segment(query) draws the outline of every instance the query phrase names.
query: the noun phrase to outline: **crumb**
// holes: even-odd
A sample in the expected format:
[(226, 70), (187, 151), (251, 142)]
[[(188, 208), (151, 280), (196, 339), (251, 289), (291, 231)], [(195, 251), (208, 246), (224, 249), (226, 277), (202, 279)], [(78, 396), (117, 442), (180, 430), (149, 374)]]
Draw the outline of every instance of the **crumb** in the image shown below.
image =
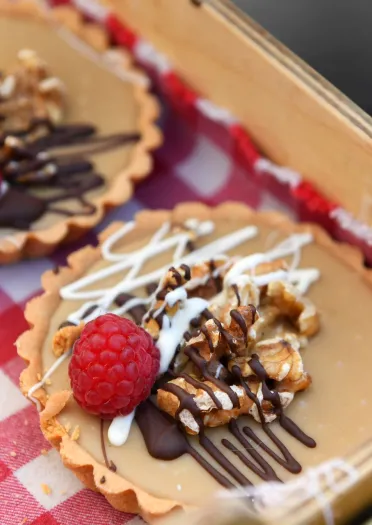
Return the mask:
[(41, 452), (41, 454), (45, 456), (46, 455), (48, 454), (48, 450), (46, 449), (42, 449)]
[(52, 489), (46, 484), (41, 484), (41, 486), (42, 490), (45, 495), (50, 495), (52, 493)]
[(68, 422), (65, 424), (65, 428), (66, 432), (67, 432), (69, 433), (71, 429), (71, 424), (72, 423)]
[(50, 378), (48, 378), (45, 380), (45, 384), (48, 386), (49, 386), (53, 383), (52, 382)]
[(10, 454), (10, 456), (15, 458), (17, 455), (15, 451), (11, 451)]
[(102, 476), (100, 480), (101, 485), (102, 484), (106, 482), (106, 480), (105, 476)]
[(65, 490), (64, 490), (60, 491), (61, 496), (62, 495), (64, 495), (68, 492)]
[(49, 400), (50, 396), (48, 393), (46, 396), (46, 400)]
[(71, 439), (75, 441), (79, 439), (80, 433), (80, 429), (79, 425), (76, 425), (71, 435)]
[(20, 523), (20, 525), (23, 525), (27, 523), (28, 519), (26, 516)]
[(41, 379), (41, 374), (38, 372), (36, 376), (38, 381), (41, 381), (42, 377)]

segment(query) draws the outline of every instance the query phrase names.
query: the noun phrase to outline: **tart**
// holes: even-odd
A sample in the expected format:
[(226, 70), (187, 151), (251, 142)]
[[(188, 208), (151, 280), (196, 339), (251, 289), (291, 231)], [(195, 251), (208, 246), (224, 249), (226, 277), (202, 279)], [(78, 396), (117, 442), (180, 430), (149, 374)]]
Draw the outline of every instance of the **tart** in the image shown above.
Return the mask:
[[(100, 491), (117, 510), (139, 513), (150, 521), (178, 509), (200, 508), (214, 494), (238, 487), (286, 486), (301, 478), (306, 470), (321, 465), (319, 472), (326, 480), (333, 479), (332, 460), (341, 468), (341, 478), (347, 473), (359, 491), (352, 504), (368, 496), (362, 487), (372, 472), (372, 422), (369, 412), (372, 395), (369, 387), (371, 326), (369, 316), (372, 300), (370, 272), (363, 268), (360, 254), (354, 248), (334, 243), (318, 226), (296, 225), (278, 213), (257, 213), (238, 203), (225, 204), (213, 209), (191, 203), (178, 206), (174, 211), (141, 211), (133, 222), (112, 224), (101, 236), (100, 247), (85, 247), (69, 257), (69, 267), (45, 273), (42, 280), (45, 293), (28, 304), (25, 315), (32, 328), (17, 340), (18, 352), (28, 364), (20, 379), (22, 392), (39, 406), (42, 433), (59, 450), (63, 462), (90, 488)], [(117, 358), (118, 339), (104, 343), (108, 333), (117, 334), (111, 319), (130, 318), (136, 335), (120, 334), (127, 339)], [(157, 376), (150, 395), (149, 371), (140, 373), (140, 366), (151, 368), (147, 351), (149, 333), (158, 351)], [(302, 513), (320, 511), (304, 504), (286, 523), (296, 523)], [(140, 391), (143, 396), (135, 411), (126, 409)], [(334, 494), (329, 498), (332, 505), (338, 501)]]
[(142, 72), (133, 68), (128, 57), (124, 52), (112, 49), (105, 31), (96, 24), (86, 21), (70, 5), (43, 12), (32, 2), (10, 2), (0, 0), (0, 26), (2, 38), (0, 57), (2, 76), (0, 87), (1, 140), (0, 159), (1, 178), (0, 201), (0, 263), (13, 262), (23, 257), (43, 256), (52, 251), (60, 242), (73, 240), (97, 224), (102, 218), (105, 211), (130, 199), (134, 183), (149, 174), (152, 164), (150, 153), (160, 142), (160, 134), (154, 123), (159, 111), (156, 100), (149, 94), (148, 79)]

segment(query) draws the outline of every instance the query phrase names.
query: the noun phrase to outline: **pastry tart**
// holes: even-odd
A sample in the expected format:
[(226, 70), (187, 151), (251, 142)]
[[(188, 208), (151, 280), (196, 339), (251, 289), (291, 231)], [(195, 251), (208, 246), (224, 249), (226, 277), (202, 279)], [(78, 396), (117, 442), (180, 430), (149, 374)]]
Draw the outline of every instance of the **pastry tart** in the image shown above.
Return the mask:
[[(363, 267), (359, 252), (352, 248), (335, 243), (319, 227), (307, 224), (295, 225), (279, 213), (258, 213), (233, 202), (213, 209), (189, 202), (171, 211), (142, 211), (129, 224), (114, 223), (102, 234), (98, 248), (88, 246), (70, 256), (69, 265), (43, 275), (44, 294), (28, 303), (25, 315), (31, 327), (17, 342), (18, 352), (28, 364), (21, 377), (21, 390), (40, 410), (41, 429), (48, 440), (59, 450), (63, 462), (90, 488), (100, 491), (117, 510), (139, 513), (150, 521), (176, 510), (198, 508), (216, 494), (239, 488), (291, 486), (312, 470), (312, 483), (319, 471), (323, 481), (346, 476), (358, 490), (353, 500), (367, 498), (372, 472), (372, 421), (369, 413), (372, 397), (369, 385), (372, 293), (370, 272)], [(309, 523), (307, 512), (320, 512), (305, 503), (284, 523)], [(328, 503), (336, 509), (339, 499), (332, 492)]]
[(73, 7), (64, 6), (43, 12), (36, 4), (28, 2), (8, 2), (4, 0), (0, 2), (1, 65), (2, 75), (0, 85), (0, 132), (1, 136), (0, 157), (0, 263), (13, 262), (23, 257), (43, 256), (52, 251), (59, 243), (75, 239), (96, 225), (107, 210), (128, 200), (133, 192), (133, 183), (142, 179), (149, 174), (152, 164), (150, 153), (160, 142), (160, 134), (154, 123), (159, 111), (157, 103), (149, 91), (148, 79), (142, 72), (133, 68), (128, 57), (124, 52), (111, 49), (109, 40), (104, 30), (96, 24), (85, 21)]

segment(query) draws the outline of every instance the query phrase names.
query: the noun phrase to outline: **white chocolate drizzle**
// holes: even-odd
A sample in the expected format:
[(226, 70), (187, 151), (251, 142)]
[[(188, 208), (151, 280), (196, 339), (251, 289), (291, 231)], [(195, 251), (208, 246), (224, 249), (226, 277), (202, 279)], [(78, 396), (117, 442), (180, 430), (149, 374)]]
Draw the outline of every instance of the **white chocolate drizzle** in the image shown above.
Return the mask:
[[(82, 314), (90, 307), (95, 306), (107, 311), (118, 294), (130, 292), (160, 279), (169, 268), (169, 264), (144, 275), (138, 276), (146, 262), (161, 253), (174, 249), (173, 266), (184, 264), (192, 265), (204, 259), (211, 258), (231, 249), (256, 236), (258, 229), (252, 225), (225, 236), (202, 247), (188, 254), (184, 255), (187, 244), (190, 240), (190, 232), (179, 232), (165, 238), (171, 227), (170, 223), (165, 223), (153, 236), (147, 245), (140, 249), (130, 253), (112, 253), (111, 248), (119, 239), (123, 239), (133, 228), (133, 222), (125, 225), (106, 240), (102, 246), (102, 256), (106, 260), (115, 262), (113, 264), (86, 276), (62, 288), (60, 293), (63, 298), (69, 300), (87, 300), (94, 299), (94, 302), (87, 302), (77, 311), (69, 315), (68, 320), (77, 324), (81, 319)], [(128, 271), (124, 278), (115, 286), (110, 288), (94, 290), (81, 290), (85, 287), (89, 286), (115, 274), (123, 273)], [(186, 226), (190, 228), (193, 234), (198, 238), (212, 233), (214, 226), (210, 221), (201, 222), (187, 221)], [(128, 302), (122, 307), (111, 311), (120, 316), (133, 307), (133, 303)], [(149, 303), (154, 299), (155, 294), (149, 298), (136, 300), (136, 304), (144, 304)]]
[(258, 277), (253, 277), (254, 282), (259, 286), (265, 285), (272, 281), (281, 280), (288, 280), (297, 286), (301, 293), (305, 293), (311, 284), (318, 279), (320, 274), (318, 270), (314, 268), (297, 270), (296, 268), (300, 261), (300, 251), (302, 247), (312, 242), (313, 238), (310, 233), (304, 233), (300, 234), (294, 234), (290, 236), (270, 250), (264, 253), (259, 253), (253, 254), (241, 259), (236, 263), (232, 267), (226, 275), (224, 280), (225, 286), (230, 286), (236, 283), (236, 279), (246, 272), (251, 271), (260, 264), (269, 262), (292, 255), (294, 256), (290, 271), (279, 270), (271, 273), (262, 275)]
[[(224, 253), (240, 245), (256, 236), (259, 228), (251, 225), (214, 240), (189, 253), (185, 253), (189, 241), (212, 234), (215, 225), (210, 221), (199, 221), (195, 219), (190, 219), (184, 223), (185, 230), (171, 232), (171, 223), (165, 222), (153, 235), (147, 244), (141, 248), (129, 253), (113, 252), (113, 246), (135, 229), (135, 222), (129, 222), (117, 230), (102, 244), (101, 251), (103, 259), (111, 263), (106, 267), (89, 274), (62, 288), (60, 292), (61, 297), (67, 300), (86, 301), (80, 308), (68, 316), (68, 321), (77, 324), (83, 319), (87, 322), (109, 311), (120, 316), (135, 306), (155, 303), (158, 289), (147, 298), (134, 297), (120, 307), (113, 308), (113, 304), (118, 294), (131, 292), (159, 280), (168, 271), (170, 264), (147, 273), (141, 273), (145, 264), (157, 255), (173, 250), (173, 264), (176, 268), (182, 264), (193, 265), (205, 260), (219, 259), (226, 262), (213, 271), (214, 278), (231, 266), (224, 279), (224, 289), (244, 278), (251, 278), (257, 286), (263, 286), (275, 280), (288, 280), (296, 285), (301, 293), (305, 293), (309, 286), (319, 278), (319, 271), (313, 268), (297, 269), (300, 259), (300, 252), (302, 247), (312, 242), (312, 236), (308, 233), (291, 235), (266, 253), (252, 254), (244, 258), (227, 258)], [(183, 341), (183, 334), (188, 330), (190, 322), (209, 306), (209, 302), (201, 298), (188, 298), (186, 291), (206, 283), (208, 277), (194, 279), (170, 292), (165, 297), (164, 304), (155, 314), (160, 313), (166, 304), (171, 307), (179, 302), (179, 308), (173, 317), (164, 314), (157, 342), (161, 357), (160, 366), (161, 375), (167, 370), (178, 346)], [(121, 446), (127, 439), (134, 416), (134, 412), (126, 416), (120, 416), (114, 419), (109, 428), (109, 440), (112, 445)], [(254, 276), (254, 268), (260, 264), (293, 255), (293, 260), (289, 270), (279, 270), (259, 276)], [(125, 274), (114, 287), (89, 290), (89, 286), (94, 285), (109, 277)], [(30, 398), (37, 389), (44, 385), (45, 381), (70, 353), (58, 359), (39, 383), (30, 389), (28, 394)], [(83, 315), (90, 307), (94, 307), (89, 316)], [(252, 273), (248, 276), (243, 274), (248, 271)]]
[(109, 427), (108, 432), (108, 439), (111, 444), (115, 446), (122, 446), (126, 441), (128, 437), (130, 430), (135, 414), (135, 409), (132, 412), (125, 416), (119, 416), (113, 419)]
[(196, 317), (199, 316), (202, 311), (209, 306), (209, 302), (201, 298), (188, 298), (186, 293), (186, 297), (182, 300), (179, 308), (176, 314), (170, 320), (168, 316), (164, 315), (162, 327), (160, 330), (159, 337), (156, 344), (160, 351), (160, 364), (159, 373), (162, 374), (166, 372), (175, 354), (177, 347), (183, 339), (183, 334), (188, 330), (191, 320)]
[[(198, 238), (211, 234), (214, 230), (214, 223), (210, 221), (199, 221), (195, 219), (189, 219), (184, 224), (190, 231), (181, 231), (166, 237), (171, 232), (171, 224), (167, 221), (154, 234), (147, 245), (131, 253), (112, 253), (112, 247), (134, 229), (135, 223), (130, 221), (110, 236), (103, 244), (101, 250), (104, 260), (114, 263), (103, 269), (88, 275), (62, 288), (60, 294), (66, 300), (89, 300), (76, 311), (68, 316), (68, 321), (78, 324), (89, 307), (96, 307), (89, 316), (84, 317), (85, 323), (107, 312), (115, 299), (121, 293), (127, 293), (160, 279), (168, 269), (168, 265), (146, 274), (139, 276), (145, 263), (157, 255), (173, 249), (173, 263), (176, 267), (182, 264), (194, 264), (204, 259), (218, 256), (222, 252), (232, 249), (257, 235), (256, 226), (248, 226), (209, 243), (197, 250), (185, 255), (188, 242), (193, 238)], [(172, 360), (177, 347), (182, 340), (184, 332), (188, 329), (191, 319), (197, 316), (210, 303), (200, 298), (187, 299), (187, 292), (180, 288), (167, 295), (167, 301), (181, 301), (182, 305), (178, 313), (171, 320), (165, 315), (157, 344), (161, 354), (160, 373), (164, 373)], [(109, 440), (113, 445), (124, 444), (129, 434), (130, 426), (133, 418), (120, 416), (115, 418), (109, 428)], [(127, 272), (124, 278), (115, 286), (110, 288), (90, 291), (83, 289), (106, 278), (123, 272)], [(150, 303), (155, 299), (156, 291), (149, 298), (132, 298), (121, 307), (109, 310), (117, 315), (122, 315), (135, 306)], [(192, 286), (200, 284), (196, 282)]]
[(31, 387), (27, 393), (27, 397), (36, 404), (38, 411), (42, 410), (41, 409), (41, 405), (38, 399), (32, 395), (37, 391), (37, 390), (45, 385), (47, 379), (51, 377), (51, 376), (68, 357), (70, 357), (72, 350), (68, 350), (70, 351), (66, 352), (59, 357), (47, 371), (40, 381)]

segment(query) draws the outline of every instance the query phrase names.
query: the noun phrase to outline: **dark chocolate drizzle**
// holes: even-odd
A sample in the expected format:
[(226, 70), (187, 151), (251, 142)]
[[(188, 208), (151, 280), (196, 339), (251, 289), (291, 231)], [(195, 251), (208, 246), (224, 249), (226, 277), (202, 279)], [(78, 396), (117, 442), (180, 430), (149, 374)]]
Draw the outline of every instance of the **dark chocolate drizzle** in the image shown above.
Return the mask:
[(208, 365), (207, 361), (201, 357), (197, 349), (191, 346), (185, 348), (185, 353), (193, 363), (199, 370), (202, 375), (206, 380), (211, 382), (219, 389), (228, 395), (230, 399), (233, 406), (238, 407), (240, 406), (239, 399), (237, 395), (230, 387), (226, 382), (216, 377), (209, 372)]
[[(9, 186), (4, 195), (0, 195), (0, 227), (8, 227), (18, 229), (29, 229), (31, 224), (48, 212), (56, 213), (67, 216), (76, 215), (88, 215), (94, 213), (97, 208), (84, 196), (90, 191), (104, 185), (105, 181), (101, 175), (95, 172), (94, 164), (84, 157), (107, 151), (139, 140), (139, 133), (124, 133), (105, 136), (96, 136), (96, 130), (93, 125), (73, 124), (54, 126), (48, 119), (33, 119), (28, 128), (22, 131), (8, 131), (0, 136), (0, 148), (4, 149), (0, 162), (0, 172)], [(78, 201), (82, 208), (78, 211), (70, 211), (59, 208), (55, 204), (71, 199)], [(53, 190), (54, 195), (46, 197), (34, 194), (34, 190)], [(9, 138), (14, 139), (14, 144), (9, 145)]]
[(234, 485), (220, 472), (216, 469), (202, 456), (193, 448), (184, 432), (180, 428), (175, 420), (160, 410), (148, 399), (137, 408), (135, 418), (142, 434), (148, 451), (151, 456), (157, 459), (164, 460), (173, 460), (178, 458), (185, 454), (189, 454), (213, 477), (223, 486), (227, 488), (233, 488)]
[(158, 286), (158, 283), (154, 282), (146, 285), (146, 293), (150, 296), (155, 292)]
[[(177, 397), (180, 403), (174, 418), (159, 409), (150, 398), (137, 407), (135, 418), (143, 437), (149, 454), (156, 459), (170, 461), (188, 454), (221, 485), (229, 489), (235, 486), (231, 480), (240, 485), (244, 486), (252, 484), (242, 471), (233, 464), (223, 452), (226, 448), (239, 459), (243, 466), (265, 481), (274, 481), (281, 482), (275, 471), (259, 450), (260, 448), (278, 464), (294, 474), (301, 472), (301, 466), (266, 422), (260, 401), (244, 379), (238, 366), (234, 366), (230, 372), (220, 361), (214, 358), (208, 362), (201, 356), (196, 343), (187, 345), (184, 352), (196, 368), (203, 380), (198, 379), (187, 373), (176, 374), (170, 370), (155, 383), (152, 393), (162, 389)], [(231, 437), (221, 439), (222, 449), (206, 435), (202, 413), (197, 404), (193, 395), (170, 381), (173, 377), (181, 377), (195, 388), (204, 390), (210, 397), (218, 410), (223, 408), (212, 387), (203, 381), (208, 381), (228, 395), (234, 408), (240, 406), (239, 397), (230, 385), (237, 384), (243, 387), (248, 397), (255, 403), (261, 422), (262, 429), (274, 445), (274, 449), (268, 446), (249, 425), (240, 427), (235, 419), (230, 420), (227, 428)], [(255, 353), (248, 363), (262, 385), (263, 398), (273, 405), (279, 424), (291, 435), (306, 446), (311, 447), (317, 446), (315, 441), (304, 433), (295, 423), (284, 414), (280, 401), (279, 393), (269, 388), (269, 378)], [(187, 342), (201, 331), (205, 337), (213, 354), (215, 351), (208, 330), (201, 323), (212, 318), (219, 331), (219, 338), (225, 341), (232, 353), (236, 348), (237, 342), (209, 310), (205, 309), (194, 324), (200, 329), (184, 333), (184, 338)], [(202, 455), (192, 446), (191, 441), (179, 419), (183, 410), (189, 411), (200, 428), (197, 440), (208, 456)], [(231, 310), (230, 316), (240, 328), (246, 345), (248, 338), (247, 323), (238, 310)], [(184, 278), (176, 269), (171, 268), (176, 283), (172, 288), (177, 288), (184, 280), (189, 280), (191, 276), (191, 269), (183, 264)], [(106, 466), (111, 470), (116, 471), (116, 467), (107, 457), (103, 430), (105, 421), (101, 420), (101, 441), (102, 453)], [(141, 305), (128, 311), (139, 325), (146, 312), (145, 306)], [(115, 302), (119, 307), (132, 299), (132, 295), (122, 293), (115, 298)], [(155, 282), (147, 287), (148, 294), (152, 295), (158, 287)], [(209, 455), (223, 471), (218, 470), (207, 460)], [(96, 306), (92, 306), (84, 315), (89, 315)], [(160, 291), (156, 298), (164, 298)]]
[[(221, 444), (238, 457), (243, 464), (263, 480), (268, 481), (281, 481), (270, 464), (265, 459), (258, 450), (258, 446), (278, 463), (290, 472), (294, 474), (301, 472), (301, 466), (278, 437), (274, 433), (265, 421), (259, 400), (241, 377), (241, 381), (250, 397), (255, 403), (262, 419), (261, 425), (265, 433), (281, 453), (281, 456), (260, 439), (251, 427), (245, 425), (241, 430), (236, 420), (232, 419), (227, 427), (230, 433), (243, 448), (240, 449), (229, 440), (225, 438), (221, 440)], [(151, 403), (151, 409), (148, 408), (148, 401), (141, 406), (145, 413), (136, 417), (150, 455), (158, 459), (169, 460), (189, 452), (198, 463), (223, 485), (227, 487), (224, 476), (222, 480), (217, 477), (215, 472), (211, 472), (211, 464), (199, 454), (191, 451), (184, 429), (166, 414), (162, 413), (155, 405)], [(206, 436), (201, 414), (192, 394), (189, 394), (175, 384), (167, 383), (162, 388), (178, 397), (180, 404), (175, 417), (177, 421), (182, 410), (189, 410), (200, 428), (199, 443), (204, 449), (223, 469), (230, 476), (241, 485), (247, 485), (251, 484), (250, 480), (234, 466), (212, 440)], [(290, 433), (306, 445), (311, 446), (301, 438), (304, 433), (301, 430), (299, 434)], [(148, 412), (151, 411), (151, 418)]]
[(186, 245), (187, 250), (190, 252), (191, 252), (195, 251), (196, 247), (195, 243), (193, 241), (189, 240)]
[(217, 268), (213, 259), (209, 261), (210, 274), (211, 272), (212, 276), (211, 280), (212, 279), (216, 288), (217, 293), (219, 293), (222, 291), (223, 285), (223, 280), (221, 276), (217, 274), (216, 276), (213, 276), (213, 273)]
[[(231, 352), (235, 351), (237, 347), (237, 342), (234, 338), (229, 332), (229, 331), (225, 329), (220, 321), (206, 308), (202, 313), (203, 317), (208, 320), (213, 319), (213, 320), (219, 331), (220, 337), (224, 338)], [(201, 330), (204, 334), (212, 353), (214, 350), (213, 345), (208, 332), (205, 327), (202, 327)]]
[(175, 280), (176, 284), (172, 286), (170, 286), (171, 289), (175, 289), (180, 286), (182, 285), (183, 279), (182, 275), (179, 272), (176, 268), (172, 267), (169, 270), (172, 274)]
[[(208, 261), (209, 271), (210, 276), (205, 283), (200, 285), (193, 289), (188, 290), (188, 297), (201, 296), (206, 299), (210, 299), (222, 291), (223, 284), (223, 280), (216, 270), (218, 269), (213, 259)], [(217, 275), (213, 275), (215, 271)]]
[[(144, 316), (147, 311), (145, 305), (138, 305), (129, 309), (128, 312), (131, 316), (136, 324), (140, 325)], [(126, 293), (120, 293), (114, 300), (115, 304), (120, 307), (127, 303), (127, 302), (136, 296)]]
[(184, 271), (184, 278), (187, 282), (188, 281), (191, 279), (191, 270), (189, 266), (185, 264), (181, 264), (180, 269), (181, 267)]
[(164, 300), (166, 296), (169, 292), (169, 290), (167, 289), (161, 289), (163, 290), (159, 290), (159, 291), (156, 295), (156, 299), (160, 301), (160, 300)]
[(160, 411), (149, 399), (137, 407), (135, 418), (143, 436), (147, 449), (151, 456), (156, 459), (169, 460), (173, 460), (178, 458), (188, 452), (188, 443), (185, 435), (181, 432), (175, 420), (165, 413)]
[(268, 378), (265, 370), (261, 364), (257, 355), (253, 354), (249, 364), (251, 368), (262, 382), (262, 386), (263, 398), (271, 402), (275, 409), (280, 425), (291, 435), (306, 446), (310, 448), (316, 447), (316, 441), (306, 434), (288, 417), (284, 413), (283, 407), (281, 405), (279, 394), (277, 391), (270, 390), (267, 384)]
[(222, 444), (236, 455), (247, 467), (264, 480), (269, 481), (281, 481), (277, 476), (274, 470), (269, 464), (242, 434), (236, 421), (237, 420), (231, 420), (228, 428), (231, 433), (243, 447), (244, 451), (251, 456), (255, 463), (248, 458), (227, 439), (222, 439)]
[(238, 287), (235, 283), (234, 285), (233, 283), (232, 288), (236, 296), (238, 304), (237, 306), (240, 307), (241, 305), (241, 299)]
[[(232, 371), (236, 378), (238, 378), (247, 395), (256, 405), (261, 422), (261, 426), (266, 434), (275, 445), (281, 453), (282, 457), (278, 455), (261, 440), (250, 427), (246, 426), (243, 428), (243, 432), (255, 443), (259, 446), (278, 463), (292, 473), (297, 473), (301, 472), (301, 466), (290, 453), (288, 449), (274, 433), (270, 427), (270, 425), (266, 423), (262, 408), (256, 395), (252, 392), (247, 384), (242, 377), (239, 367), (235, 366)], [(280, 411), (283, 412), (282, 406)], [(251, 365), (252, 359), (249, 364)]]
[(117, 472), (117, 468), (113, 461), (109, 460), (107, 455), (105, 442), (104, 433), (104, 421), (105, 420), (101, 419), (100, 424), (100, 435), (101, 447), (102, 453), (106, 467), (113, 472)]
[(204, 429), (204, 424), (202, 419), (201, 412), (194, 399), (194, 395), (190, 394), (176, 384), (169, 382), (163, 386), (163, 390), (167, 391), (171, 393), (177, 397), (179, 401), (179, 406), (175, 415), (176, 419), (179, 419), (180, 414), (184, 409), (190, 412), (194, 418), (200, 429)]
[(190, 376), (189, 374), (183, 373), (178, 377), (180, 377), (186, 380), (186, 381), (197, 389), (201, 389), (208, 393), (214, 403), (218, 409), (222, 409), (222, 405), (221, 403), (216, 396), (213, 390), (210, 386), (203, 382)]
[(59, 325), (58, 330), (63, 328), (65, 327), (72, 326), (76, 326), (75, 323), (71, 322), (66, 320), (66, 321), (63, 322)]
[(248, 331), (246, 323), (243, 317), (239, 311), (237, 310), (232, 310), (230, 313), (231, 318), (237, 323), (241, 330), (243, 335), (245, 347), (246, 346), (247, 348), (248, 344)]
[[(196, 347), (188, 345), (184, 351), (206, 381), (210, 381), (229, 396), (234, 406), (239, 406), (239, 398), (229, 385), (233, 382), (239, 384), (244, 388), (247, 395), (256, 405), (261, 422), (261, 427), (279, 453), (265, 444), (250, 426), (239, 427), (237, 421), (232, 418), (227, 429), (237, 444), (226, 438), (221, 440), (222, 446), (236, 456), (243, 465), (265, 481), (281, 481), (274, 469), (260, 452), (259, 448), (285, 469), (294, 474), (301, 472), (302, 467), (266, 422), (259, 399), (243, 378), (239, 366), (234, 366), (231, 373), (224, 368), (223, 378), (216, 378), (216, 366), (213, 367), (201, 357)], [(219, 465), (225, 473), (241, 485), (250, 485), (251, 481), (228, 459), (220, 449), (206, 434), (202, 414), (195, 401), (194, 396), (175, 384), (168, 382), (159, 387), (178, 397), (179, 405), (172, 425), (172, 419), (167, 416), (166, 421), (169, 428), (166, 440), (157, 438), (159, 431), (157, 427), (156, 416), (152, 416), (152, 423), (149, 417), (143, 418), (140, 427), (150, 454), (159, 459), (169, 459), (168, 446), (172, 451), (177, 450), (177, 457), (185, 453), (191, 454), (199, 464), (224, 486), (226, 486), (226, 478), (221, 479), (216, 477), (216, 472), (211, 472), (212, 465), (194, 450), (190, 452), (190, 445), (183, 426), (176, 424), (183, 410), (189, 411), (199, 427), (199, 443), (203, 448)], [(304, 433), (296, 424), (285, 415), (280, 402), (279, 393), (269, 389), (269, 379), (256, 354), (248, 362), (261, 384), (264, 399), (272, 403), (279, 423), (289, 434), (308, 447), (316, 446), (315, 441)], [(222, 405), (210, 386), (187, 374), (183, 373), (179, 375), (197, 389), (202, 389), (208, 393), (219, 410)], [(230, 348), (235, 348), (235, 342), (225, 335), (223, 325), (207, 310), (202, 313), (203, 318), (214, 320), (222, 337)], [(238, 310), (232, 310), (231, 316), (240, 328), (246, 341), (247, 338), (247, 326)], [(190, 340), (193, 335), (187, 332), (184, 336), (185, 340)], [(151, 411), (161, 413), (153, 403)], [(201, 329), (208, 341), (208, 331)], [(211, 373), (212, 368), (215, 373)]]
[(97, 309), (98, 305), (92, 305), (86, 309), (82, 315), (82, 319), (84, 319), (91, 315), (96, 309)]
[(252, 483), (233, 465), (207, 436), (202, 432), (199, 437), (199, 441), (201, 445), (218, 464), (231, 476), (241, 485), (252, 485)]

